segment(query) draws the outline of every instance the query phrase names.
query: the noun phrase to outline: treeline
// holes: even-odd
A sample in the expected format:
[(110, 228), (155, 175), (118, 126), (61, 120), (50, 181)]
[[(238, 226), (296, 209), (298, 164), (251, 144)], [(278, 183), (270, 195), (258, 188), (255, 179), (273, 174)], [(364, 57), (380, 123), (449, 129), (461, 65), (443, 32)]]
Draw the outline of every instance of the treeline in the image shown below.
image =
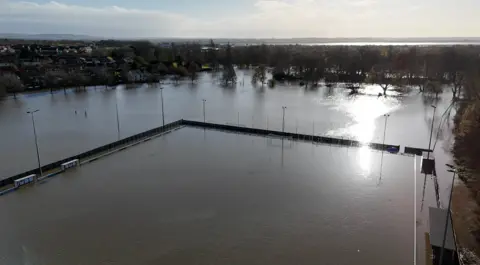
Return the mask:
[(455, 46), (451, 47), (437, 46), (422, 47), (416, 46), (326, 46), (276, 45), (241, 46), (236, 47), (218, 46), (212, 41), (207, 45), (188, 43), (178, 44), (172, 43), (168, 47), (155, 45), (147, 42), (138, 42), (110, 50), (113, 56), (129, 54), (142, 58), (137, 59), (147, 62), (157, 61), (196, 62), (200, 65), (208, 65), (215, 70), (236, 65), (240, 68), (255, 68), (259, 66), (273, 68), (273, 78), (278, 81), (286, 81), (297, 80), (302, 81), (307, 86), (316, 84), (322, 80), (328, 83), (339, 82), (357, 84), (366, 82), (380, 84), (385, 90), (390, 86), (414, 85), (424, 89), (436, 91), (442, 85), (452, 85), (452, 95), (458, 98), (467, 78), (473, 78), (480, 62), (480, 46)]
[(128, 45), (124, 42), (109, 41), (100, 45), (106, 53), (116, 57), (132, 57), (147, 64), (158, 61), (182, 63), (187, 62), (195, 62), (199, 65), (208, 65), (212, 70), (228, 69), (233, 65), (243, 68), (251, 68), (272, 69), (273, 78), (277, 81), (301, 81), (306, 86), (316, 85), (321, 81), (328, 83), (342, 82), (343, 83), (358, 84), (367, 82), (379, 84), (386, 91), (389, 87), (409, 85), (417, 86), (422, 90), (438, 93), (442, 85), (452, 85), (452, 94), (454, 98), (458, 98), (467, 78), (472, 78), (479, 64), (480, 46), (431, 46), (427, 47), (411, 46), (313, 46), (291, 45), (270, 45), (240, 46), (234, 47), (217, 45), (212, 41), (206, 45), (191, 43), (176, 43), (157, 45), (147, 42), (132, 42)]
[[(297, 81), (306, 86), (314, 86), (323, 81), (328, 84), (340, 82), (349, 84), (354, 89), (359, 87), (361, 83), (372, 83), (380, 85), (386, 94), (389, 87), (418, 86), (422, 91), (440, 93), (443, 85), (449, 85), (453, 98), (459, 98), (468, 79), (476, 78), (476, 73), (479, 63), (480, 46), (455, 46), (451, 47), (435, 46), (424, 47), (416, 46), (313, 46), (291, 45), (266, 45), (244, 46), (217, 45), (213, 40), (208, 44), (188, 43), (153, 44), (147, 41), (123, 41), (107, 40), (95, 43), (96, 47), (91, 56), (110, 56), (117, 62), (115, 69), (109, 68), (103, 71), (97, 69), (84, 71), (87, 79), (91, 79), (93, 83), (112, 84), (108, 80), (116, 79), (123, 82), (138, 82), (127, 75), (130, 70), (145, 73), (144, 79), (156, 80), (165, 75), (173, 75), (177, 79), (185, 77), (196, 77), (196, 72), (204, 70), (222, 71), (224, 84), (232, 84), (236, 81), (234, 65), (240, 68), (255, 68), (256, 76), (254, 82), (259, 80), (263, 85), (266, 81), (259, 77), (265, 77), (265, 71), (271, 71), (274, 81)], [(77, 80), (63, 81), (66, 86)], [(53, 84), (61, 83), (58, 79), (57, 82), (43, 82)]]

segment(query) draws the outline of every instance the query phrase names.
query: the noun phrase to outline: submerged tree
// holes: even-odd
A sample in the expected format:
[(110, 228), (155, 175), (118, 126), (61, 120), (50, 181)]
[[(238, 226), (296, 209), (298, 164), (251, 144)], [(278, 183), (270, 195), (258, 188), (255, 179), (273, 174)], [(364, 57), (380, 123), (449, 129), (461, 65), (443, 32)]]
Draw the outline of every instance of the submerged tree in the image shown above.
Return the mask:
[(194, 62), (191, 62), (188, 68), (188, 71), (190, 75), (191, 80), (192, 84), (198, 77), (198, 73), (197, 73), (200, 69), (198, 65)]
[(229, 43), (226, 49), (226, 54), (224, 63), (223, 68), (222, 80), (225, 86), (230, 85), (237, 83), (236, 82), (237, 78), (235, 70), (233, 64), (231, 49), (231, 47)]
[(260, 82), (262, 85), (262, 87), (265, 83), (267, 79), (267, 70), (265, 66), (266, 65), (261, 65), (257, 67), (256, 66), (254, 73), (252, 77), (252, 82), (255, 83)]
[(222, 74), (222, 78), (224, 85), (231, 85), (236, 83), (237, 77), (233, 66), (224, 66), (223, 72)]
[(386, 65), (378, 65), (374, 66), (368, 75), (368, 82), (370, 83), (379, 85), (383, 90), (383, 94), (386, 95), (386, 93), (389, 87), (397, 86), (401, 86), (402, 84), (402, 76), (397, 73), (393, 72), (388, 64)]
[(65, 76), (66, 78), (66, 73), (63, 71), (48, 71), (45, 75), (44, 80), (45, 86), (50, 89), (50, 93), (53, 93), (53, 90), (55, 90), (61, 87), (63, 83)]

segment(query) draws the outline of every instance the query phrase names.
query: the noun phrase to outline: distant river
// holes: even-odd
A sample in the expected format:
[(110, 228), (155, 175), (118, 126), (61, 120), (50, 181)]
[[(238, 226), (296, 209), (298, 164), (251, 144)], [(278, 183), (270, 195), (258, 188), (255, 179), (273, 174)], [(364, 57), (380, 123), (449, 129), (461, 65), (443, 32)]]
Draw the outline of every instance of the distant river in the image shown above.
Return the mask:
[(334, 42), (328, 43), (330, 42), (322, 43), (297, 43), (291, 42), (293, 43), (269, 43), (275, 45), (294, 45), (299, 44), (297, 45), (316, 46), (445, 46), (466, 45), (480, 45), (480, 42)]

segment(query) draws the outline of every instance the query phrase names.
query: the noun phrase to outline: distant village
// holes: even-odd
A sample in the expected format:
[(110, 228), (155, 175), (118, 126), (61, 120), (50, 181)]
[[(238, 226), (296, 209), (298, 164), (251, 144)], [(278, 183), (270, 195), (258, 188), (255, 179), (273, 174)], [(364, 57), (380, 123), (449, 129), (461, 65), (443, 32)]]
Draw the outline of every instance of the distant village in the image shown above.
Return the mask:
[[(154, 45), (147, 42), (139, 42), (133, 45), (119, 43), (97, 42), (85, 43), (22, 43), (0, 43), (0, 86), (3, 86), (4, 93), (14, 93), (24, 91), (44, 89), (59, 89), (67, 87), (94, 85), (113, 85), (121, 83), (132, 83), (159, 82), (167, 73), (179, 77), (195, 77), (194, 72), (211, 70), (210, 66), (201, 64), (201, 60), (189, 59), (188, 61), (178, 55), (177, 51), (172, 51), (172, 44), (167, 43)], [(199, 47), (199, 53), (206, 53), (212, 50), (219, 50), (215, 47)]]

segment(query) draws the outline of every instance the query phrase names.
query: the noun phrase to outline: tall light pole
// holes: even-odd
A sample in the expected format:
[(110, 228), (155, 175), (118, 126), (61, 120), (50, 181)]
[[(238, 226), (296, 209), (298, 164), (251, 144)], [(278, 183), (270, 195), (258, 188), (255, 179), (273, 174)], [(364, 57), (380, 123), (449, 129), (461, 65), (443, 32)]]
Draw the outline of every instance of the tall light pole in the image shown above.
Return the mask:
[(163, 87), (160, 87), (161, 100), (161, 104), (162, 118), (162, 126), (165, 126), (164, 109), (164, 105), (163, 94)]
[(384, 114), (385, 120), (384, 128), (383, 141), (383, 146), (385, 143), (386, 133), (387, 125), (387, 121), (390, 116), (390, 114)]
[(286, 106), (282, 106), (283, 112), (282, 127), (282, 132), (286, 131), (285, 130), (285, 111), (287, 108)]
[(387, 125), (388, 117), (390, 117), (390, 114), (386, 114), (382, 115), (385, 117), (385, 124), (383, 128), (383, 143), (385, 146), (385, 137), (387, 134)]
[(431, 143), (433, 132), (434, 122), (436, 109), (437, 107), (433, 105), (430, 106), (434, 109), (434, 110), (432, 118), (431, 129), (429, 143), (427, 157), (428, 160), (429, 158), (431, 147)]
[(116, 100), (115, 105), (116, 109), (116, 113), (117, 129), (117, 137), (119, 141), (120, 139), (120, 123), (119, 118), (118, 103), (117, 97), (115, 94)]
[(453, 174), (451, 188), (448, 206), (447, 210), (446, 219), (443, 237), (441, 252), (440, 257), (439, 265), (442, 265), (443, 261), (444, 249), (445, 248), (446, 236), (448, 228), (448, 224), (450, 217), (451, 206), (453, 191), (454, 184), (455, 178), (457, 172), (456, 168), (452, 165), (448, 164), (445, 165), (450, 168), (450, 169), (446, 171), (454, 173)]
[(204, 123), (206, 123), (205, 106), (206, 100), (205, 99), (201, 100), (203, 101), (203, 111)]
[(43, 174), (42, 171), (40, 159), (38, 144), (36, 130), (34, 117), (34, 113), (38, 112), (40, 110), (36, 109), (38, 110), (30, 111), (26, 112), (31, 115), (32, 124), (33, 128), (35, 142), (37, 158), (38, 165), (40, 176), (41, 178)]

